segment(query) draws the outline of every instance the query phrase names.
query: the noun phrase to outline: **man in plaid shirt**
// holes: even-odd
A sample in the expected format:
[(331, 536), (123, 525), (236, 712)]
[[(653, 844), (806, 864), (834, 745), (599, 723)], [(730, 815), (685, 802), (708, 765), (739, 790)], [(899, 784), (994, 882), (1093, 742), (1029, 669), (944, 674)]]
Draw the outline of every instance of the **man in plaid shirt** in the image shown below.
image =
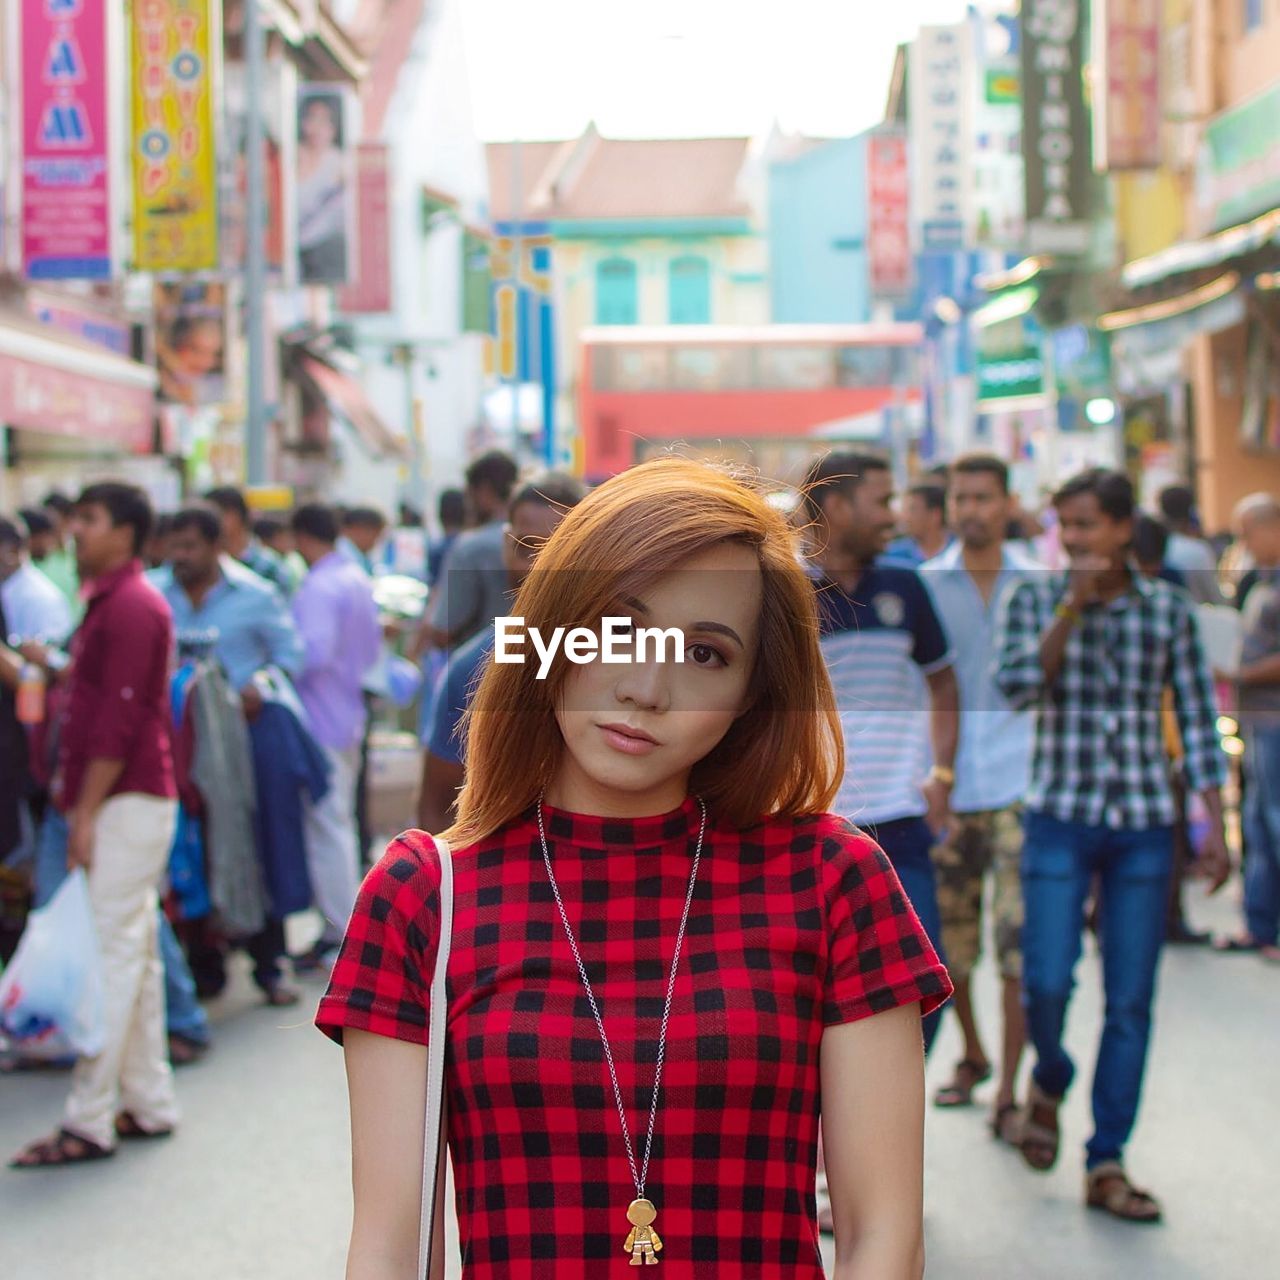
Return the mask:
[(1025, 1006), (1037, 1061), (1020, 1146), (1029, 1166), (1045, 1171), (1055, 1163), (1059, 1146), (1058, 1109), (1075, 1073), (1061, 1040), (1090, 887), (1100, 878), (1100, 925), (1106, 1009), (1093, 1090), (1095, 1131), (1086, 1148), (1086, 1201), (1125, 1220), (1154, 1221), (1161, 1215), (1157, 1200), (1129, 1184), (1121, 1160), (1135, 1121), (1144, 1070), (1173, 853), (1174, 804), (1160, 716), (1163, 691), (1171, 686), (1184, 749), (1187, 784), (1202, 794), (1212, 818), (1211, 832), (1200, 852), (1196, 868), (1218, 889), (1229, 874), (1220, 793), (1226, 767), (1216, 731), (1217, 710), (1190, 597), (1170, 584), (1145, 578), (1129, 566), (1135, 500), (1130, 482), (1120, 473), (1094, 469), (1068, 482), (1053, 499), (1071, 569), (1020, 583), (1005, 599), (996, 640), (996, 684), (1012, 706), (1035, 709), (1036, 724), (1022, 870), (1026, 913), (1023, 934)]

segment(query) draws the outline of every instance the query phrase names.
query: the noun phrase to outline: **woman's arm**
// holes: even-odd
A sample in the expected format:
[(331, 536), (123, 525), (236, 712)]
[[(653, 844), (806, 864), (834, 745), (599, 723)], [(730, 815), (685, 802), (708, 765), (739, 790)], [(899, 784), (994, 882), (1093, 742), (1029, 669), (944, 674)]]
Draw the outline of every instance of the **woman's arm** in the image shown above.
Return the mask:
[[(345, 1030), (343, 1038), (351, 1111), (354, 1216), (345, 1280), (416, 1280), (419, 1246), (426, 1086), (428, 1054), (426, 1047), (366, 1032)], [(444, 1280), (444, 1249), (436, 1248), (430, 1280)], [(437, 1194), (435, 1209), (436, 1240), (443, 1242), (443, 1194)], [(443, 1188), (444, 1143), (437, 1186)]]
[(822, 1037), (820, 1059), (823, 1137), (826, 1173), (835, 1227), (836, 1259), (833, 1280), (920, 1280), (924, 1272), (923, 1201), (924, 1060), (919, 1004), (910, 1004), (854, 1022), (828, 1027)]

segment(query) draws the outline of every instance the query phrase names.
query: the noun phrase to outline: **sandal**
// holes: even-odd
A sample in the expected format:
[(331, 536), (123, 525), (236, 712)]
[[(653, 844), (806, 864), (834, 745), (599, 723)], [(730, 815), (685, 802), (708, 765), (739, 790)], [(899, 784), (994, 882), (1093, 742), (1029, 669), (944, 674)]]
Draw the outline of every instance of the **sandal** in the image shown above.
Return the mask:
[(994, 1139), (1015, 1147), (1020, 1146), (1021, 1128), (1021, 1109), (1016, 1102), (1007, 1102), (998, 1107), (988, 1121), (988, 1126)]
[(939, 1089), (934, 1099), (934, 1106), (942, 1108), (951, 1108), (973, 1105), (973, 1089), (991, 1078), (993, 1071), (990, 1063), (966, 1058), (957, 1063), (952, 1082)]
[(1038, 1172), (1046, 1172), (1054, 1166), (1058, 1156), (1060, 1141), (1058, 1111), (1063, 1098), (1054, 1098), (1032, 1083), (1029, 1090), (1028, 1100), (1021, 1117), (1021, 1132), (1017, 1144), (1027, 1165)]
[(1113, 1161), (1101, 1164), (1086, 1174), (1086, 1203), (1088, 1207), (1102, 1210), (1124, 1221), (1155, 1224), (1161, 1221), (1161, 1208), (1158, 1201), (1149, 1193), (1134, 1186), (1129, 1180), (1121, 1164)]
[(195, 1040), (179, 1033), (168, 1033), (168, 1053), (170, 1064), (175, 1068), (193, 1064), (205, 1056), (209, 1049), (209, 1044)]
[(115, 1155), (114, 1149), (103, 1147), (66, 1129), (60, 1129), (54, 1136), (31, 1144), (9, 1162), (9, 1168), (19, 1170), (60, 1166), (107, 1159)]
[(1247, 934), (1243, 936), (1228, 936), (1215, 939), (1212, 944), (1213, 951), (1220, 953), (1254, 953), (1262, 949), (1261, 944)]
[(158, 1129), (145, 1129), (131, 1112), (125, 1111), (117, 1115), (114, 1126), (116, 1134), (123, 1140), (145, 1140), (166, 1138), (172, 1135), (175, 1130), (170, 1126), (163, 1127)]

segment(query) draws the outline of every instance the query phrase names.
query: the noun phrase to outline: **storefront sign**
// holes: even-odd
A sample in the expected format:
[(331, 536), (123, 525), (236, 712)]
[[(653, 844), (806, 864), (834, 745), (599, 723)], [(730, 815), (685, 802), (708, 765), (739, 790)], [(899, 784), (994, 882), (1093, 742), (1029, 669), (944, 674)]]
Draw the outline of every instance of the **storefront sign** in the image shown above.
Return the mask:
[(134, 231), (134, 265), (138, 270), (164, 272), (212, 270), (218, 267), (217, 155), (214, 110), (216, 58), (221, 41), (209, 0), (135, 0), (132, 27)]
[(1094, 0), (1095, 63), (1103, 90), (1094, 102), (1095, 166), (1099, 172), (1158, 168), (1161, 162), (1160, 36), (1163, 0)]
[(1280, 82), (1270, 89), (1241, 106), (1214, 119), (1207, 127), (1198, 162), (1197, 197), (1208, 230), (1227, 228), (1280, 205)]
[(1024, 164), (1021, 151), (1021, 84), (1017, 52), (1017, 18), (1007, 15), (992, 17), (973, 11), (971, 15), (976, 62), (980, 70), (969, 89), (972, 114), (971, 147), (967, 158), (971, 171), (970, 227), (967, 242), (972, 248), (1022, 252), (1025, 227)]
[(909, 220), (909, 173), (907, 137), (904, 130), (886, 127), (871, 132), (867, 144), (868, 230), (867, 238), (871, 294), (875, 297), (902, 297), (909, 293), (912, 285), (912, 259)]
[(974, 72), (972, 33), (968, 23), (951, 26), (923, 26), (909, 52), (909, 107), (911, 158), (911, 224), (915, 248), (922, 251), (949, 251), (963, 248), (969, 216), (970, 176), (967, 158), (969, 147), (968, 95)]
[(70, 333), (95, 343), (115, 353), (126, 357), (130, 355), (130, 328), (128, 324), (62, 298), (29, 292), (27, 296), (27, 306), (33, 318), (60, 331)]
[(20, 5), (21, 126), (22, 158), (21, 185), (23, 266), (26, 277), (33, 280), (109, 279), (111, 274), (111, 215), (109, 185), (108, 85), (106, 0), (24, 0)]
[(0, 420), (17, 428), (110, 442), (137, 453), (149, 452), (152, 440), (153, 395), (149, 388), (110, 381), (55, 367), (49, 363), (8, 355), (0, 360)]
[(1044, 364), (1039, 349), (1034, 346), (1027, 346), (1018, 350), (994, 355), (979, 353), (977, 363), (978, 400), (980, 404), (1039, 396), (1044, 394)]
[(1089, 202), (1091, 167), (1088, 120), (1082, 71), (1085, 18), (1082, 0), (1024, 0), (1022, 11), (1023, 152), (1026, 174), (1027, 251), (1031, 253), (1079, 254), (1087, 251), (1090, 243)]
[(354, 279), (339, 295), (339, 309), (348, 314), (368, 314), (385, 313), (392, 309), (391, 248), (391, 231), (389, 211), (389, 159), (387, 146), (379, 144), (362, 144), (357, 150), (357, 200), (360, 234), (354, 246)]

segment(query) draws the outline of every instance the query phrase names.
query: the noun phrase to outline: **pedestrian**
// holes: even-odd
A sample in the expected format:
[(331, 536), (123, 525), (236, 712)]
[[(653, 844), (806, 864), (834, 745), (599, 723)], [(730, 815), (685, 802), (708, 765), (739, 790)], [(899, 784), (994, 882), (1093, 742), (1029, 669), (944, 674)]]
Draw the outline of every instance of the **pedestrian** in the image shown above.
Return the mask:
[(295, 511), (291, 523), (298, 549), (310, 569), (293, 600), (293, 615), (305, 649), (297, 689), (313, 736), (325, 753), (331, 768), (330, 788), (322, 800), (307, 806), (306, 828), (308, 866), (316, 903), (324, 920), (322, 933), (312, 949), (295, 962), (302, 969), (320, 968), (332, 963), (356, 899), (362, 858), (356, 826), (356, 790), (361, 744), (368, 719), (363, 687), (365, 675), (378, 658), (382, 635), (371, 582), (364, 572), (338, 552), (339, 522), (333, 508), (311, 503)]
[(286, 599), (290, 598), (305, 575), (306, 566), (297, 553), (287, 519), (278, 514), (256, 518), (252, 524), (253, 536), (264, 547), (280, 558), (285, 584), (284, 592)]
[(6, 630), (0, 634), (0, 643), (30, 641), (60, 644), (69, 636), (73, 626), (71, 610), (64, 595), (30, 560), (28, 530), (23, 522), (0, 517), (0, 598), (6, 617)]
[(1243, 607), (1241, 664), (1236, 674), (1238, 719), (1245, 746), (1244, 761), (1245, 778), (1242, 819), (1245, 848), (1244, 934), (1216, 941), (1215, 946), (1222, 951), (1258, 951), (1266, 960), (1280, 964), (1280, 820), (1280, 499), (1269, 493), (1255, 493), (1237, 506), (1236, 521), (1256, 569)]
[(997, 685), (1012, 706), (1035, 710), (1036, 726), (1022, 871), (1024, 896), (1023, 979), (1028, 1032), (1036, 1057), (1020, 1145), (1026, 1164), (1041, 1172), (1056, 1164), (1060, 1142), (1059, 1108), (1074, 1078), (1075, 1067), (1063, 1044), (1064, 1024), (1082, 939), (1085, 902), (1096, 875), (1101, 885), (1099, 925), (1106, 1008), (1093, 1086), (1094, 1132), (1086, 1147), (1086, 1203), (1127, 1221), (1154, 1222), (1162, 1216), (1158, 1200), (1131, 1184), (1122, 1160), (1137, 1117), (1172, 867), (1175, 811), (1161, 715), (1164, 689), (1171, 686), (1189, 788), (1200, 793), (1211, 817), (1196, 868), (1217, 889), (1229, 875), (1220, 789), (1225, 777), (1211, 677), (1200, 644), (1193, 603), (1183, 591), (1138, 573), (1130, 561), (1135, 507), (1132, 484), (1121, 473), (1093, 468), (1065, 483), (1054, 499), (1070, 570), (1017, 585), (1005, 602), (997, 642)]
[(54, 508), (22, 508), (17, 514), (27, 531), (30, 562), (62, 593), (77, 621), (82, 611), (79, 599), (79, 579), (75, 569), (75, 554), (65, 547)]
[[(806, 474), (804, 492), (815, 552), (810, 561), (822, 632), (822, 649), (830, 674), (842, 726), (846, 766), (834, 808), (875, 838), (887, 854), (935, 948), (943, 950), (932, 847), (947, 823), (959, 729), (958, 696), (953, 652), (925, 587), (914, 569), (880, 560), (894, 526), (893, 481), (887, 462), (874, 456), (839, 452), (815, 460)], [(937, 1034), (937, 1016), (924, 1021), (926, 1052)]]
[(1195, 518), (1194, 493), (1186, 485), (1172, 485), (1163, 488), (1157, 497), (1160, 513), (1170, 533), (1165, 558), (1167, 565), (1181, 575), (1182, 583), (1197, 603), (1222, 604), (1223, 600), (1217, 577), (1218, 558), (1211, 545), (1203, 535)]
[(1026, 1038), (1021, 993), (1022, 890), (1020, 880), (1023, 803), (1029, 781), (1032, 734), (1031, 714), (1013, 709), (995, 686), (992, 669), (999, 602), (1015, 584), (1043, 570), (1020, 544), (1005, 539), (1011, 515), (1008, 466), (996, 456), (976, 454), (960, 457), (950, 468), (949, 506), (958, 541), (920, 569), (943, 625), (954, 646), (960, 706), (960, 735), (947, 834), (934, 850), (943, 943), (955, 992), (954, 1006), (963, 1037), (963, 1052), (952, 1079), (933, 1099), (939, 1107), (969, 1106), (974, 1088), (992, 1076), (992, 1064), (979, 1032), (970, 981), (982, 949), (984, 884), (990, 875), (997, 965), (1001, 981), (1000, 1075), (989, 1124), (995, 1136), (1007, 1142), (1016, 1138), (1018, 1070)]
[(372, 579), (377, 569), (377, 558), (375, 553), (386, 532), (387, 524), (386, 517), (374, 506), (357, 506), (344, 509), (340, 519), (340, 536), (337, 544), (339, 551), (357, 565)]
[(491, 624), (502, 611), (508, 583), (502, 552), (507, 508), (518, 475), (515, 461), (501, 451), (493, 450), (481, 455), (466, 470), (466, 496), (477, 526), (459, 535), (446, 556), (422, 628), (410, 656), (415, 660), (427, 648), (454, 649)]
[(253, 533), (249, 506), (242, 492), (233, 486), (224, 486), (210, 490), (203, 499), (218, 509), (221, 518), (223, 546), (226, 552), (286, 595), (289, 591), (289, 575), (280, 556), (263, 545)]
[(444, 561), (452, 545), (467, 526), (467, 499), (462, 489), (449, 488), (441, 492), (438, 501), (438, 519), (441, 529), (441, 536), (430, 544), (428, 552), (427, 583), (433, 589), (437, 584)]
[[(462, 719), (472, 691), (492, 653), (494, 642), (493, 630), (486, 628), (450, 654), (429, 701), (427, 725), (423, 735), (424, 757), (418, 819), (421, 829), (438, 832), (451, 824), (456, 793), (463, 783), (465, 746), (461, 734)], [(585, 497), (585, 488), (573, 475), (550, 471), (521, 485), (511, 499), (504, 545), (504, 561), (508, 576), (510, 602), (532, 567), (535, 555), (568, 512)]]
[[(239, 697), (243, 717), (250, 731), (263, 711), (263, 696), (256, 678), (272, 667), (292, 677), (302, 664), (302, 643), (288, 607), (276, 588), (221, 551), (221, 526), (217, 510), (211, 506), (192, 505), (180, 510), (173, 518), (170, 543), (171, 567), (158, 572), (153, 579), (170, 605), (179, 634), (202, 633), (213, 634), (212, 656)], [(298, 991), (286, 980), (282, 966), (285, 950), (283, 915), (271, 912), (262, 930), (243, 941), (254, 962), (254, 980), (268, 1004), (281, 1007), (298, 1003)], [(221, 948), (207, 943), (204, 947), (205, 983), (222, 984)], [(259, 863), (265, 863), (265, 850), (256, 850)]]
[[(604, 1275), (613, 1259), (649, 1266), (657, 1251), (676, 1280), (709, 1273), (820, 1280), (812, 1196), (821, 1098), (842, 1257), (858, 1275), (915, 1276), (922, 1270), (922, 1066), (920, 1014), (943, 1001), (950, 985), (888, 862), (869, 838), (826, 810), (842, 774), (839, 723), (820, 652), (814, 598), (783, 517), (747, 488), (707, 465), (676, 458), (648, 462), (606, 482), (563, 519), (520, 591), (525, 624), (549, 637), (557, 625), (601, 629), (605, 616), (678, 632), (664, 662), (649, 642), (641, 662), (554, 662), (541, 680), (539, 662), (489, 664), (468, 715), (468, 775), (453, 827), (454, 904), (450, 981), (447, 1125), (458, 1183), (465, 1280)], [(440, 862), (433, 838), (419, 831), (398, 839), (368, 878), (317, 1024), (345, 1047), (352, 1111), (355, 1214), (349, 1258), (353, 1273), (408, 1275), (417, 1259), (428, 988), (438, 938)]]
[(86, 616), (74, 639), (67, 710), (54, 789), (55, 803), (69, 816), (68, 863), (86, 870), (103, 968), (106, 1035), (102, 1053), (77, 1061), (61, 1128), (51, 1137), (32, 1144), (16, 1157), (14, 1167), (28, 1168), (100, 1159), (114, 1154), (116, 1139), (171, 1134), (179, 1116), (171, 1068), (166, 1058), (162, 974), (157, 931), (158, 896), (176, 823), (176, 802), (168, 723), (168, 680), (173, 648), (173, 623), (167, 604), (143, 575), (139, 556), (154, 517), (146, 493), (132, 485), (108, 482), (90, 486), (81, 493), (71, 518), (79, 575), (88, 588)]
[(930, 482), (913, 485), (908, 490), (905, 498), (902, 522), (904, 533), (889, 544), (886, 555), (914, 567), (941, 554), (954, 543), (954, 537), (946, 523), (947, 490), (944, 484)]
[(401, 502), (398, 507), (397, 524), (387, 538), (382, 557), (382, 568), (385, 573), (409, 577), (425, 584), (428, 580), (429, 543), (421, 512), (413, 505), (407, 502)]
[[(1253, 587), (1261, 577), (1280, 567), (1280, 547), (1275, 547), (1267, 533), (1266, 502), (1272, 495), (1261, 493), (1248, 496), (1236, 506), (1234, 517), (1241, 570), (1235, 589), (1233, 603), (1238, 610), (1243, 611)], [(1268, 558), (1259, 561), (1258, 554)], [(1258, 536), (1260, 525), (1262, 536)]]

